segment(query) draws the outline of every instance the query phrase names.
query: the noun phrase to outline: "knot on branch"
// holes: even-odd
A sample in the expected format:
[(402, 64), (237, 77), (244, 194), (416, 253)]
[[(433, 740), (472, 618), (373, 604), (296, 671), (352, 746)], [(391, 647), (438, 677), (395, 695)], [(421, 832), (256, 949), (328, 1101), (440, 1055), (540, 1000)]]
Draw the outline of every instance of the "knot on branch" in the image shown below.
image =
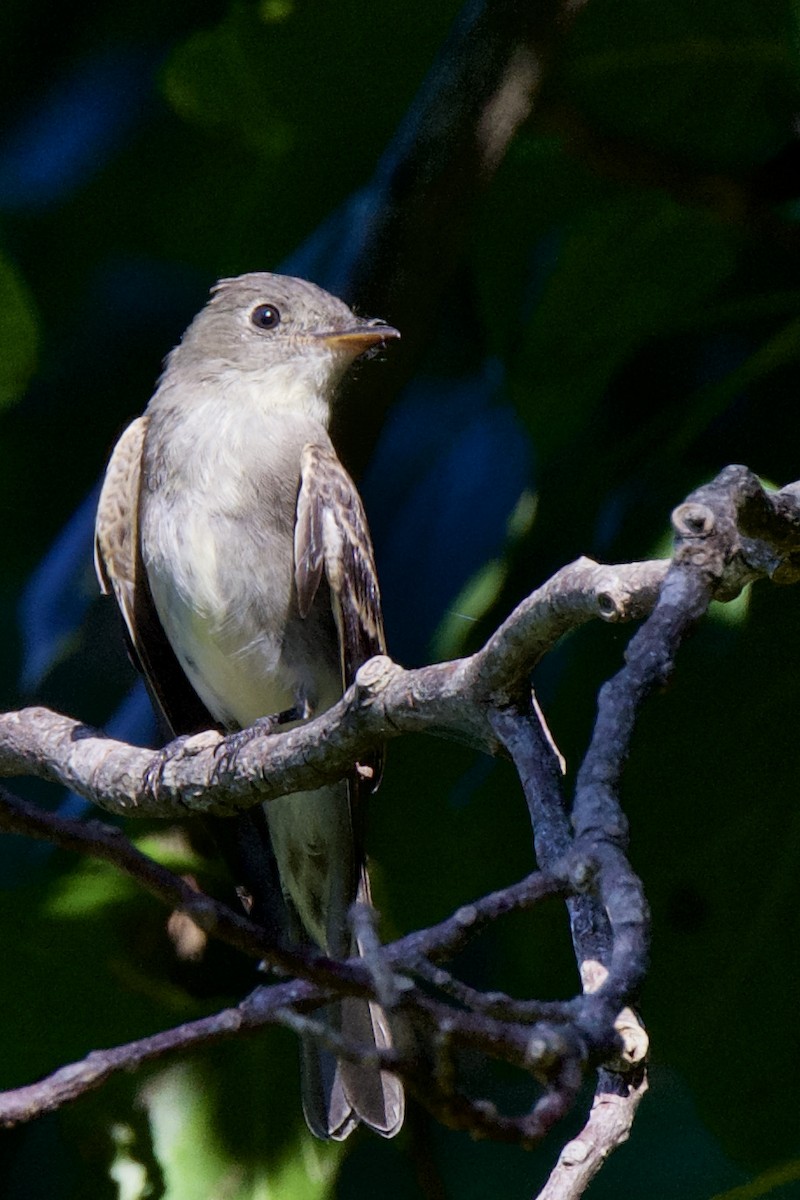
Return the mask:
[(618, 599), (613, 596), (610, 592), (599, 592), (596, 598), (600, 617), (606, 621), (621, 620), (624, 616), (624, 610)]
[(376, 655), (363, 664), (358, 670), (354, 681), (355, 685), (356, 697), (360, 705), (368, 706), (376, 701), (403, 670), (391, 658), (385, 655)]
[(672, 523), (676, 533), (683, 538), (699, 539), (707, 537), (714, 531), (716, 524), (714, 513), (708, 506), (696, 502), (688, 501), (677, 507), (672, 514)]
[(594, 886), (600, 869), (600, 865), (596, 858), (585, 854), (577, 854), (569, 857), (565, 865), (566, 869), (565, 873), (568, 882), (576, 894), (582, 894), (590, 892)]
[[(734, 465), (726, 468), (713, 480), (695, 491), (673, 514), (673, 523), (679, 542), (675, 556), (676, 562), (710, 570), (715, 577), (715, 598), (725, 600), (733, 599), (745, 585), (762, 574), (779, 583), (791, 583), (800, 579), (800, 494), (797, 484), (791, 484), (778, 493), (766, 490), (756, 475), (744, 466)], [(707, 546), (697, 548), (705, 538)]]
[(615, 1028), (622, 1041), (622, 1048), (617, 1060), (610, 1060), (606, 1065), (609, 1070), (614, 1070), (624, 1074), (630, 1071), (631, 1067), (638, 1066), (646, 1061), (649, 1050), (649, 1038), (646, 1031), (631, 1007), (626, 1006), (621, 1011), (615, 1023)]

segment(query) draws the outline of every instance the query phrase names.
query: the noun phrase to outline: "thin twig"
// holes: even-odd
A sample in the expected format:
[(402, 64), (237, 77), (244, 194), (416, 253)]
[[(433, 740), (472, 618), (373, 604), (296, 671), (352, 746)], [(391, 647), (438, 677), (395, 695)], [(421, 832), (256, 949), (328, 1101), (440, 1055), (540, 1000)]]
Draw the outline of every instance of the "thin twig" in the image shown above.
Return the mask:
[(583, 1194), (610, 1154), (628, 1139), (636, 1110), (647, 1090), (647, 1077), (641, 1068), (635, 1075), (621, 1082), (618, 1090), (608, 1090), (601, 1085), (597, 1089), (589, 1116), (580, 1134), (565, 1145), (545, 1186), (535, 1200), (575, 1200)]
[[(134, 847), (121, 831), (98, 820), (83, 822), (44, 811), (0, 787), (0, 831), (25, 835), (105, 861), (119, 869), (167, 906), (186, 912), (205, 931), (254, 958), (265, 958), (277, 967), (322, 986), (374, 996), (372, 975), (360, 958), (341, 962), (300, 947), (278, 947), (271, 943), (259, 925), (196, 889), (179, 876), (155, 862)], [(423, 959), (452, 958), (493, 921), (512, 912), (528, 910), (547, 897), (564, 897), (571, 889), (566, 877), (556, 871), (545, 873), (537, 872), (516, 883), (457, 909), (449, 918), (374, 950), (382, 966), (397, 970), (414, 967)]]

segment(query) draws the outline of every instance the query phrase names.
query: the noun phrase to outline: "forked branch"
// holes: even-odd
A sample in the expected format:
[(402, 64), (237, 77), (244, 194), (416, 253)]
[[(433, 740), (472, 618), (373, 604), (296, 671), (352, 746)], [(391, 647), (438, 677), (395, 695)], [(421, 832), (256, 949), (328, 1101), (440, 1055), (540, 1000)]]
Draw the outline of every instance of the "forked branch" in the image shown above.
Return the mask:
[[(532, 1145), (569, 1111), (588, 1068), (599, 1068), (594, 1108), (581, 1135), (565, 1148), (542, 1197), (578, 1197), (611, 1149), (625, 1138), (644, 1089), (645, 1035), (631, 1009), (647, 966), (648, 912), (643, 889), (627, 860), (628, 829), (619, 799), (620, 780), (644, 700), (670, 676), (682, 642), (714, 598), (728, 600), (757, 578), (794, 583), (800, 576), (800, 484), (769, 494), (744, 467), (731, 467), (689, 497), (672, 515), (677, 540), (672, 560), (607, 567), (582, 559), (566, 567), (521, 603), (475, 656), (407, 672), (386, 657), (367, 662), (341, 702), (316, 720), (289, 732), (258, 735), (236, 755), (219, 757), (225, 739), (211, 732), (190, 740), (181, 756), (167, 762), (156, 787), (148, 783), (152, 752), (129, 746), (46, 709), (29, 709), (0, 716), (0, 775), (37, 775), (68, 786), (112, 813), (174, 818), (190, 811), (224, 815), (335, 779), (377, 744), (413, 731), (468, 741), (488, 752), (512, 757), (530, 813), (538, 870), (519, 883), (464, 906), (441, 923), (381, 946), (370, 913), (353, 913), (370, 948), (367, 958), (339, 962), (310, 951), (273, 945), (259, 926), (192, 887), (136, 850), (122, 834), (97, 821), (82, 824), (47, 814), (7, 793), (0, 793), (0, 828), (107, 860), (165, 903), (188, 914), (200, 928), (254, 958), (265, 959), (291, 979), (257, 988), (238, 1007), (114, 1049), (96, 1052), (35, 1084), (0, 1095), (0, 1124), (12, 1125), (51, 1110), (98, 1086), (113, 1073), (173, 1053), (276, 1023), (316, 1036), (347, 1058), (378, 1063), (401, 1075), (410, 1091), (441, 1121), (480, 1136)], [(472, 938), (506, 913), (531, 907), (549, 898), (566, 900), (583, 992), (562, 1002), (542, 1002), (477, 991), (452, 975), (443, 965)], [(594, 731), (569, 806), (563, 793), (560, 759), (529, 690), (532, 670), (564, 633), (593, 618), (611, 622), (644, 619), (628, 645), (622, 669), (601, 688)], [(510, 1116), (458, 1086), (458, 1058), (466, 1050), (515, 1064), (536, 1080), (537, 1092), (526, 1115)], [(340, 993), (377, 996), (390, 1011), (395, 1046), (378, 1052), (345, 1042), (314, 1015), (319, 1006)]]

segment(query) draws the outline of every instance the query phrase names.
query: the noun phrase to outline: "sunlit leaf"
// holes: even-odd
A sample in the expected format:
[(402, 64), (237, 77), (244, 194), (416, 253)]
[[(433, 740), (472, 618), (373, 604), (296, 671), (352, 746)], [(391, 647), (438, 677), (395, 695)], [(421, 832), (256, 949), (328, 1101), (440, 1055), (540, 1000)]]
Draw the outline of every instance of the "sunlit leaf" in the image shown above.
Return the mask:
[(221, 1194), (230, 1200), (322, 1200), (332, 1192), (341, 1149), (337, 1144), (321, 1145), (312, 1143), (308, 1134), (298, 1129), (296, 1140), (288, 1142), (282, 1157), (273, 1161), (261, 1161), (255, 1156), (244, 1162), (231, 1161), (218, 1136), (213, 1099), (203, 1079), (190, 1060), (157, 1073), (142, 1090), (142, 1100), (149, 1117), (155, 1153), (166, 1183), (165, 1200), (182, 1200), (186, 1197)]

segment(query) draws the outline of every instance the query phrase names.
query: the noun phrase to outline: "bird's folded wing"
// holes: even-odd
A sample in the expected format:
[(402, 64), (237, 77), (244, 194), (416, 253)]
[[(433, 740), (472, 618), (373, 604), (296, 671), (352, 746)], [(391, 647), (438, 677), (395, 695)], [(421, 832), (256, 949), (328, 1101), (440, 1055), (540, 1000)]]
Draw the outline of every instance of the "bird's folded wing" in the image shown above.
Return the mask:
[(144, 676), (150, 692), (174, 735), (192, 733), (219, 726), (198, 697), (176, 658), (158, 617), (142, 561), (139, 534), (139, 508), (142, 456), (148, 421), (147, 415), (135, 419), (122, 434), (112, 453), (99, 498), (95, 530), (95, 567), (102, 591), (115, 597), (127, 630), (130, 654), (135, 666)]
[(115, 596), (132, 642), (136, 641), (134, 622), (134, 601), (138, 534), (138, 514), (141, 459), (148, 419), (142, 415), (129, 425), (116, 444), (106, 472), (99, 499), (95, 529), (95, 568), (102, 592)]
[[(379, 589), (371, 540), (363, 505), (354, 484), (330, 445), (311, 443), (304, 447), (301, 458), (301, 475), (295, 532), (295, 580), (300, 615), (307, 616), (316, 597), (324, 574), (328, 585), (339, 636), (343, 684), (345, 688), (351, 684), (359, 667), (374, 655), (385, 653), (385, 641)], [(382, 762), (370, 763), (375, 773), (370, 790), (377, 788)]]

